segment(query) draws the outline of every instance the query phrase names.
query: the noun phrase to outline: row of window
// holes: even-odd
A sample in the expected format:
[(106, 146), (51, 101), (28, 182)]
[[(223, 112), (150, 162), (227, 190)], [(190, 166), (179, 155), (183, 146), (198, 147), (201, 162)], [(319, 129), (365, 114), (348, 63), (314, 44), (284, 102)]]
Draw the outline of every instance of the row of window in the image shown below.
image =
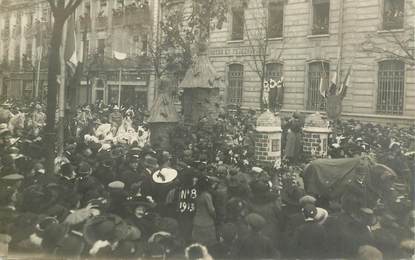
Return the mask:
[[(405, 75), (405, 63), (395, 60), (379, 61), (378, 68), (378, 81), (376, 111), (381, 114), (389, 114), (398, 115), (403, 114), (404, 95)], [(329, 78), (330, 64), (327, 62), (320, 61), (308, 63), (308, 72), (306, 82), (307, 86), (306, 91), (306, 110), (325, 110), (326, 105), (325, 100), (321, 95), (319, 90), (320, 82), (322, 78), (329, 84), (328, 76)], [(229, 64), (228, 71), (227, 103), (231, 104), (242, 105), (244, 77), (243, 79), (244, 66), (240, 64)], [(270, 79), (279, 80), (282, 75), (282, 64), (276, 63), (271, 63), (266, 65), (265, 77), (268, 81)]]
[[(312, 19), (311, 34), (316, 35), (329, 34), (329, 28), (330, 0), (312, 0)], [(402, 29), (404, 22), (404, 0), (384, 0), (383, 9), (383, 29), (385, 30)], [(283, 36), (284, 0), (275, 0), (269, 1), (268, 5), (267, 38), (279, 38)], [(244, 40), (245, 15), (245, 11), (244, 7), (235, 7), (231, 9), (232, 17), (231, 36), (231, 40)]]

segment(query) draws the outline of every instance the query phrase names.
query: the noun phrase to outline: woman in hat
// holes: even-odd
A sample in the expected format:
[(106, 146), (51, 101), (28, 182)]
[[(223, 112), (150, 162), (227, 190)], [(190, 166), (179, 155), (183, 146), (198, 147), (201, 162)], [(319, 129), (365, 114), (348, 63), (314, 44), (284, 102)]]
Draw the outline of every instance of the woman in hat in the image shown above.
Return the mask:
[(155, 214), (153, 210), (156, 204), (151, 197), (146, 197), (139, 195), (135, 196), (131, 196), (126, 198), (124, 205), (126, 207), (128, 214), (125, 219), (130, 225), (134, 225), (140, 229), (142, 238), (147, 240), (152, 234), (156, 232), (156, 219), (157, 215)]
[(280, 204), (276, 194), (270, 191), (270, 187), (268, 183), (263, 181), (257, 180), (250, 184), (253, 196), (250, 201), (250, 205), (251, 211), (260, 215), (264, 218), (266, 222), (265, 228), (262, 233), (275, 241), (280, 237), (280, 230), (283, 217)]
[(300, 116), (298, 112), (295, 112), (292, 116), (292, 117), (288, 122), (288, 131), (286, 144), (285, 151), (285, 157), (291, 161), (292, 162), (294, 162), (298, 160), (302, 149), (301, 146), (301, 135), (302, 123), (300, 119)]
[(240, 237), (236, 243), (236, 250), (237, 258), (242, 259), (275, 259), (279, 258), (280, 254), (278, 250), (276, 249), (275, 244), (271, 239), (262, 233), (262, 231), (266, 225), (266, 221), (261, 215), (254, 213), (250, 213), (245, 217), (245, 221), (249, 227), (249, 232), (247, 236)]
[(194, 242), (198, 242), (204, 245), (209, 246), (213, 245), (217, 242), (216, 233), (215, 222), (216, 214), (211, 193), (209, 192), (211, 183), (207, 177), (203, 177), (199, 179), (197, 184), (199, 195), (196, 200), (196, 212), (195, 216), (193, 220), (193, 224), (192, 237)]

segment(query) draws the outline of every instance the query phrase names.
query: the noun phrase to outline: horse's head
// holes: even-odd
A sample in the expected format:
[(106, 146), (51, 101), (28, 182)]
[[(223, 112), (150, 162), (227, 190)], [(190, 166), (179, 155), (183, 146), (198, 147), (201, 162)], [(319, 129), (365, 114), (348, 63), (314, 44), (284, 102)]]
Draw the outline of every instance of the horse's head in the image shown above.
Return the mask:
[(374, 163), (376, 164), (373, 164), (370, 170), (369, 178), (370, 184), (372, 189), (376, 190), (379, 193), (383, 193), (388, 191), (393, 185), (396, 180), (397, 175), (396, 174), (392, 169), (382, 164)]

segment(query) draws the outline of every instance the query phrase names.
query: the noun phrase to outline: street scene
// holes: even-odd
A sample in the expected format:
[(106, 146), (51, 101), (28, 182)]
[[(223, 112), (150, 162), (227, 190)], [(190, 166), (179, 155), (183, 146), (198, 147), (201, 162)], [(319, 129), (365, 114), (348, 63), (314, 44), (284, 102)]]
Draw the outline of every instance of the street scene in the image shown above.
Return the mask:
[(415, 259), (415, 39), (415, 2), (405, 0), (0, 0), (0, 259), (333, 259), (379, 260), (384, 259)]

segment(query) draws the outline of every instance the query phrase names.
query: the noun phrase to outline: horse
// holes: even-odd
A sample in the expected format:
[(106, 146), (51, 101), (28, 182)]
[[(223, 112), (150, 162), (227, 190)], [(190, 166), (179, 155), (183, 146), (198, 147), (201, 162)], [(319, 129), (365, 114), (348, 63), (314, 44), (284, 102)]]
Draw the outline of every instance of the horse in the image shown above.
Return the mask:
[(382, 204), (387, 208), (393, 210), (397, 201), (399, 194), (395, 193), (394, 184), (396, 183), (397, 175), (393, 170), (382, 164), (377, 163), (366, 157), (358, 158), (330, 159), (320, 159), (312, 161), (306, 166), (302, 175), (306, 192), (317, 197), (321, 201), (340, 201), (345, 212), (352, 212), (361, 208), (374, 208)]
[(24, 129), (25, 127), (25, 113), (19, 112), (17, 114), (12, 116), (10, 119), (8, 123), (8, 127), (12, 133), (12, 134), (16, 135), (20, 135)]

